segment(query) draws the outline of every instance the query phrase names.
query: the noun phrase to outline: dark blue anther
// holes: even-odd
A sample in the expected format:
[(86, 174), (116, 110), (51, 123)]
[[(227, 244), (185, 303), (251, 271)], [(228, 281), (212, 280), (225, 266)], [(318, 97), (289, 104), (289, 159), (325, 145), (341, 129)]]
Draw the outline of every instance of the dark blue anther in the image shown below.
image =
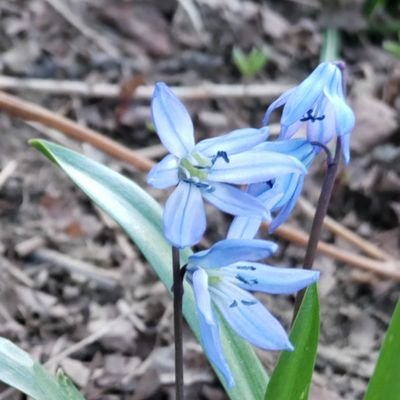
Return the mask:
[(218, 158), (222, 158), (226, 163), (229, 163), (230, 161), (228, 156), (226, 152), (224, 151), (218, 151), (216, 155), (212, 157), (211, 161), (212, 165), (214, 165)]
[(256, 279), (247, 279), (241, 275), (239, 274), (237, 274), (236, 277), (239, 281), (247, 285), (256, 285), (258, 284), (258, 280)]
[(241, 300), (241, 303), (246, 306), (249, 306), (257, 304), (257, 301), (253, 301)]
[(211, 193), (215, 191), (215, 189), (211, 184), (202, 182), (199, 182), (189, 178), (182, 178), (181, 180), (186, 183), (192, 184), (196, 186), (196, 187), (205, 191), (209, 193)]
[(228, 306), (231, 308), (233, 308), (238, 306), (238, 304), (236, 300), (235, 300), (232, 302), (233, 303)]
[(312, 113), (313, 110), (311, 109), (307, 111), (306, 116), (305, 116), (299, 120), (302, 122), (305, 122), (310, 120), (311, 122), (320, 121), (324, 119), (325, 117), (325, 115), (319, 116), (321, 117), (315, 116), (313, 116)]
[(256, 267), (252, 266), (247, 266), (244, 265), (240, 266), (236, 266), (236, 269), (243, 270), (248, 270), (255, 271), (256, 269)]
[(276, 180), (272, 179), (265, 182), (265, 183), (268, 188), (268, 189), (272, 189), (273, 185), (274, 185), (275, 181)]

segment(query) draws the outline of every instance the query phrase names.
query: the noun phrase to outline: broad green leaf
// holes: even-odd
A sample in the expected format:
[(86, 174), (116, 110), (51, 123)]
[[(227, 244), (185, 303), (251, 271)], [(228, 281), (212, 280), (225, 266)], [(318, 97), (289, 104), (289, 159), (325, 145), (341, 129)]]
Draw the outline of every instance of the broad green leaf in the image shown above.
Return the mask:
[(31, 358), (29, 354), (5, 338), (0, 337), (0, 380), (9, 385), (19, 390), (35, 400), (84, 400), (83, 396), (74, 386), (69, 379), (64, 374), (64, 379), (68, 380), (68, 386), (61, 384), (59, 380), (52, 376), (38, 363)]
[(400, 298), (399, 300), (393, 314), (392, 319), (386, 334), (374, 372), (370, 380), (364, 400), (400, 400)]
[(283, 352), (280, 356), (278, 363), (273, 372), (270, 379), (265, 396), (265, 400), (307, 400), (316, 358), (320, 328), (320, 311), (318, 294), (316, 284), (313, 284), (307, 289), (298, 314), (293, 325), (290, 336), (291, 341), (295, 348), (294, 352)]
[[(171, 261), (171, 248), (163, 236), (161, 224), (161, 206), (140, 187), (133, 182), (112, 170), (71, 150), (44, 140), (32, 140), (31, 144), (64, 170), (67, 174), (93, 201), (119, 224), (136, 244), (166, 287), (170, 291), (172, 284)], [(231, 399), (238, 400), (258, 400), (263, 397), (268, 379), (267, 375), (258, 358), (251, 347), (234, 333), (221, 321), (221, 337), (227, 361), (229, 362), (236, 384), (232, 389), (226, 389)], [(198, 338), (199, 331), (192, 289), (185, 283), (185, 288), (183, 311), (185, 318)], [(181, 255), (181, 262), (185, 263), (190, 252), (185, 250)], [(220, 377), (221, 381), (225, 386), (224, 380)]]

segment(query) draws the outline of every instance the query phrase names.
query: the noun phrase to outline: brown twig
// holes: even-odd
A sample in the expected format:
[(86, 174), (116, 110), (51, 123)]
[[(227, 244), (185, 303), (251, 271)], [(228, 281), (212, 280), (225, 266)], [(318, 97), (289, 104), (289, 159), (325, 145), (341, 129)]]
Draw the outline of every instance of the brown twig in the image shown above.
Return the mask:
[(141, 156), (115, 141), (91, 129), (80, 125), (67, 118), (56, 114), (42, 107), (21, 99), (17, 97), (0, 91), (0, 109), (14, 116), (25, 120), (38, 122), (50, 127), (56, 129), (73, 138), (81, 142), (86, 142), (103, 151), (111, 156), (126, 162), (134, 166), (142, 171), (147, 171), (152, 167), (153, 162), (146, 158)]
[[(84, 97), (111, 98), (119, 98), (121, 91), (121, 85), (107, 83), (103, 82), (97, 83), (88, 83), (80, 81), (44, 79), (24, 78), (17, 78), (8, 76), (0, 75), (0, 89), (4, 90), (29, 91), (52, 94), (65, 95), (78, 95)], [(271, 82), (243, 85), (245, 84), (217, 84), (206, 82), (195, 86), (172, 86), (171, 89), (176, 95), (182, 99), (193, 100), (227, 98), (263, 98), (266, 102), (271, 101), (293, 86), (288, 84)], [(154, 85), (141, 85), (135, 91), (134, 98), (140, 100), (147, 100), (151, 99), (154, 89)]]
[[(389, 261), (395, 259), (374, 244), (366, 240), (350, 230), (330, 217), (326, 215), (323, 225), (332, 232), (358, 247), (370, 256), (379, 260)], [(315, 211), (315, 207), (303, 197), (298, 200), (298, 204), (299, 208), (303, 211), (306, 216), (313, 218)]]
[[(317, 248), (318, 252), (344, 263), (366, 271), (371, 272), (380, 276), (400, 281), (400, 263), (396, 261), (386, 261), (384, 262), (376, 260), (341, 249), (327, 243), (320, 241)], [(302, 246), (306, 246), (308, 241), (308, 235), (304, 232), (296, 228), (291, 227), (286, 224), (284, 224), (274, 231), (275, 235), (281, 238)], [(264, 228), (268, 228), (268, 224), (264, 224)]]
[[(64, 117), (58, 115), (40, 106), (36, 105), (12, 95), (0, 91), (0, 109), (14, 116), (24, 120), (35, 121), (52, 128), (56, 129), (77, 140), (90, 143), (94, 146), (115, 158), (126, 162), (144, 172), (147, 172), (154, 164), (151, 160), (135, 152), (91, 129), (81, 126), (75, 122)], [(346, 251), (325, 243), (320, 242), (318, 246), (318, 251), (323, 254), (358, 268), (373, 272), (377, 274), (398, 280), (400, 275), (400, 269), (395, 267), (394, 262), (381, 262)], [(283, 225), (275, 231), (275, 234), (280, 237), (303, 246), (307, 245), (308, 235), (299, 230)]]

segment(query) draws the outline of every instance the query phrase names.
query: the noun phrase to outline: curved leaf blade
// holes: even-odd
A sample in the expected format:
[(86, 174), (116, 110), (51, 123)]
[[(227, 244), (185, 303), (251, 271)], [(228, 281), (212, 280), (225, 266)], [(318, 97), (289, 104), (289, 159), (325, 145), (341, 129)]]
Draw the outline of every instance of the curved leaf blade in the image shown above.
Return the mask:
[[(62, 169), (86, 195), (121, 226), (140, 250), (166, 287), (170, 291), (172, 284), (171, 259), (171, 248), (162, 235), (161, 206), (140, 187), (130, 180), (110, 169), (78, 153), (53, 143), (43, 140), (31, 140), (31, 144)], [(268, 379), (267, 375), (252, 347), (234, 333), (224, 322), (220, 320), (221, 339), (227, 360), (230, 365), (236, 384), (233, 388), (228, 389), (225, 385), (223, 378), (219, 375), (221, 381), (224, 385), (229, 396), (233, 400), (258, 400), (263, 397)], [(192, 289), (186, 283), (183, 302), (183, 312), (186, 320), (198, 339), (199, 331)], [(189, 250), (181, 252), (181, 261), (185, 264), (190, 254)]]
[(63, 375), (65, 380), (68, 381), (68, 385), (62, 384), (59, 379), (53, 377), (37, 362), (32, 359), (30, 355), (7, 339), (0, 337), (0, 380), (9, 385), (19, 390), (35, 400), (84, 400), (83, 396), (79, 392), (68, 378)]
[(364, 400), (379, 400), (383, 399), (388, 400), (400, 400), (400, 299), (399, 299), (393, 314), (391, 322), (387, 331), (385, 337), (379, 356), (374, 372), (370, 380)]
[(295, 348), (294, 352), (284, 352), (281, 354), (277, 364), (271, 376), (265, 395), (265, 400), (307, 400), (316, 358), (320, 328), (320, 308), (316, 283), (308, 287), (304, 297), (298, 314), (293, 325), (290, 336), (291, 341)]

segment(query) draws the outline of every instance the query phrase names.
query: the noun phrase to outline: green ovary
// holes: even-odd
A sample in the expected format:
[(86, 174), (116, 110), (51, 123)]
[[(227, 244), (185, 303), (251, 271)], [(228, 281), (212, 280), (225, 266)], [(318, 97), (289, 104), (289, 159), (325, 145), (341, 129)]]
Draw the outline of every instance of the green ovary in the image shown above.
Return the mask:
[(221, 277), (217, 276), (209, 276), (208, 279), (208, 284), (211, 285), (215, 285), (219, 284), (222, 280)]
[[(205, 158), (198, 153), (193, 152), (188, 158), (183, 158), (180, 162), (179, 167), (183, 175), (185, 176), (189, 175), (190, 178), (197, 178), (200, 182), (206, 180), (208, 173), (207, 169), (210, 165), (209, 160)], [(190, 158), (198, 163), (195, 165), (188, 159)]]

